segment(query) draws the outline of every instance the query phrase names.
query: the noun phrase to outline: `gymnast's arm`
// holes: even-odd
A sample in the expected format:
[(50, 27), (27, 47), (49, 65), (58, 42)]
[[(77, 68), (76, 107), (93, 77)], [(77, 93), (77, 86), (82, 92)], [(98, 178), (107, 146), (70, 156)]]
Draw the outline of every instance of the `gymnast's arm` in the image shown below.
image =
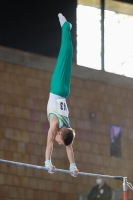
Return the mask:
[(58, 128), (58, 122), (56, 118), (55, 119), (54, 115), (50, 115), (50, 127), (48, 132), (47, 141), (46, 149), (45, 156), (46, 161), (47, 160), (51, 160), (51, 157), (53, 149), (54, 138), (57, 132)]
[(72, 145), (68, 145), (70, 146), (66, 146), (66, 150), (67, 154), (70, 164), (75, 163), (74, 154)]
[(73, 148), (71, 143), (69, 146), (66, 146), (66, 150), (67, 154), (70, 164), (70, 171), (72, 171), (74, 176), (77, 176), (78, 172), (79, 172), (76, 166), (75, 162)]
[(51, 157), (53, 149), (54, 135), (53, 137), (54, 130), (53, 126), (52, 128), (50, 127), (48, 132), (47, 141), (46, 150), (45, 154), (46, 160), (51, 160)]

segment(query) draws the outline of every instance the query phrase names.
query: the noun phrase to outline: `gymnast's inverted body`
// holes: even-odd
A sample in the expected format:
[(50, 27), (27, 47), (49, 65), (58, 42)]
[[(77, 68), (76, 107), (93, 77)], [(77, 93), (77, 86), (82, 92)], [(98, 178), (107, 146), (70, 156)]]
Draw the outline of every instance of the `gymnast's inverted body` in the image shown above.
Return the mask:
[(45, 156), (45, 167), (49, 168), (49, 173), (54, 173), (55, 169), (55, 167), (52, 163), (51, 159), (53, 148), (54, 139), (60, 145), (65, 145), (67, 154), (70, 164), (69, 170), (73, 173), (70, 174), (75, 177), (76, 177), (79, 171), (78, 170), (75, 162), (73, 149), (72, 145), (75, 135), (75, 131), (71, 128), (69, 120), (69, 113), (67, 105), (66, 100), (70, 92), (71, 73), (72, 67), (72, 60), (73, 48), (71, 38), (71, 31), (72, 27), (71, 23), (67, 22), (66, 18), (60, 13), (61, 14), (58, 14), (60, 25), (61, 25), (62, 35), (60, 51), (58, 57), (52, 76), (50, 86), (50, 91), (49, 98), (47, 106), (47, 115), (50, 126), (48, 133), (47, 140)]

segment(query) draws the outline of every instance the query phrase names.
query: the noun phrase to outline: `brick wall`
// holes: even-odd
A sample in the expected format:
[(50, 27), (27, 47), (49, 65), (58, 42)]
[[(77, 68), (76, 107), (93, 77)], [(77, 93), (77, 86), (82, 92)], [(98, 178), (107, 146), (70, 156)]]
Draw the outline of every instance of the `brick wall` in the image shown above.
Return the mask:
[[(102, 172), (106, 174), (114, 175), (127, 176), (129, 181), (133, 180), (132, 168), (133, 166), (132, 156), (133, 146), (133, 136), (132, 132), (133, 126), (133, 91), (125, 88), (110, 85), (99, 81), (95, 81), (73, 77), (71, 84), (71, 94), (67, 100), (70, 113), (70, 119), (71, 125), (76, 131), (76, 138), (74, 142), (74, 149), (76, 162), (80, 171), (95, 173)], [(0, 64), (0, 158), (10, 160), (38, 165), (43, 165), (45, 160), (45, 147), (48, 128), (49, 126), (47, 121), (46, 110), (47, 103), (49, 92), (49, 85), (51, 73), (47, 71), (28, 67), (1, 61)], [(76, 179), (66, 174), (61, 173), (49, 174), (45, 171), (27, 168), (4, 164), (0, 164), (0, 200), (18, 200), (22, 199), (27, 200), (63, 200), (77, 200), (80, 193), (89, 192), (90, 188), (95, 185), (95, 178), (78, 176)], [(109, 128), (111, 124), (122, 126), (122, 158), (110, 157), (109, 134)], [(64, 147), (60, 146), (55, 143), (52, 162), (58, 168), (68, 169), (69, 164)], [(122, 187), (122, 182), (111, 180), (106, 180), (114, 189)], [(95, 119), (90, 119), (90, 112), (95, 112)]]

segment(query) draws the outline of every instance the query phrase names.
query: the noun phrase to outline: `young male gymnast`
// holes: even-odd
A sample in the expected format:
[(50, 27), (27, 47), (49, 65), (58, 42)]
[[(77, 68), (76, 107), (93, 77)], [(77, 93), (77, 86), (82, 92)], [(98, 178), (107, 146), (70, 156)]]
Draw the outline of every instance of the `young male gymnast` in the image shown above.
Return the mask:
[(53, 164), (52, 166), (51, 157), (53, 149), (54, 138), (58, 143), (60, 145), (65, 145), (68, 158), (70, 163), (70, 168), (68, 169), (72, 172), (71, 175), (75, 177), (76, 177), (78, 173), (78, 170), (75, 163), (74, 155), (72, 145), (75, 136), (75, 132), (74, 131), (70, 126), (69, 119), (68, 117), (69, 113), (66, 102), (66, 99), (70, 92), (71, 71), (72, 67), (72, 60), (73, 48), (71, 38), (71, 34), (70, 29), (71, 31), (72, 26), (61, 13), (58, 16), (62, 31), (62, 37), (60, 50), (54, 71), (52, 77), (50, 87), (50, 93), (47, 108), (47, 114), (50, 125), (47, 138), (47, 143), (45, 155), (45, 167), (49, 168), (49, 173), (54, 173), (55, 167)]

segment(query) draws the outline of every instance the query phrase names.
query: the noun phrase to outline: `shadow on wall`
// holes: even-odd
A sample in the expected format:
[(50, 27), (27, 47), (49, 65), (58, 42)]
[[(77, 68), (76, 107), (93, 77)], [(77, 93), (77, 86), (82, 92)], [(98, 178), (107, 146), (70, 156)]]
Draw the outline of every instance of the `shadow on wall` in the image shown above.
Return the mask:
[[(112, 200), (122, 200), (122, 189), (115, 189), (117, 190), (112, 190)], [(88, 196), (89, 193), (84, 193), (79, 196), (79, 200), (88, 200), (87, 196)], [(130, 199), (129, 198), (129, 200), (130, 200)]]

